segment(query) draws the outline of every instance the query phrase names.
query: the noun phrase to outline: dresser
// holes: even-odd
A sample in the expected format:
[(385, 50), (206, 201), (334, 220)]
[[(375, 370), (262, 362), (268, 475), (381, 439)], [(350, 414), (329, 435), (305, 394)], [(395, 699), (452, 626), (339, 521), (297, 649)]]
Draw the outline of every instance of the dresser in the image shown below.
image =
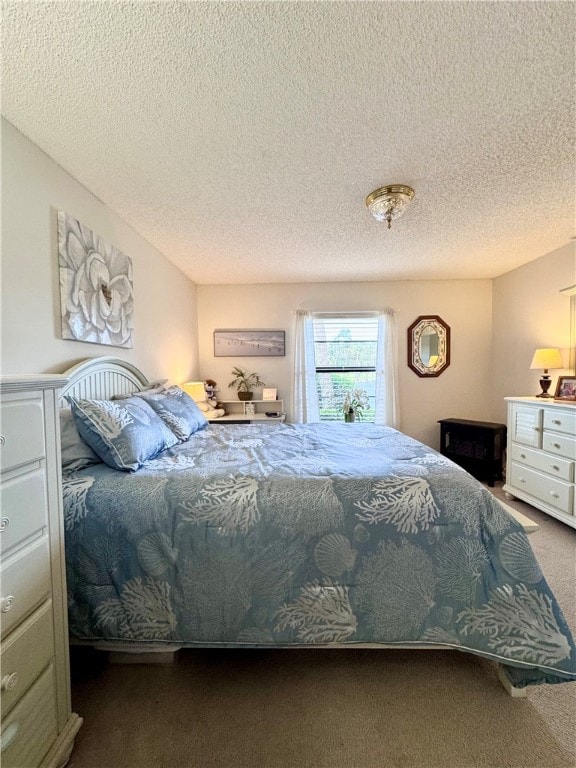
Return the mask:
[(576, 443), (576, 405), (532, 397), (506, 397), (508, 413), (508, 428), (506, 482), (503, 489), (508, 496), (521, 499), (576, 529), (576, 495), (575, 491)]
[(0, 618), (1, 646), (0, 650), (1, 768), (56, 768), (66, 764), (82, 721), (71, 709), (64, 547), (64, 523), (62, 514), (58, 389), (66, 383), (66, 379), (56, 375), (0, 378), (0, 467), (1, 471), (0, 574)]

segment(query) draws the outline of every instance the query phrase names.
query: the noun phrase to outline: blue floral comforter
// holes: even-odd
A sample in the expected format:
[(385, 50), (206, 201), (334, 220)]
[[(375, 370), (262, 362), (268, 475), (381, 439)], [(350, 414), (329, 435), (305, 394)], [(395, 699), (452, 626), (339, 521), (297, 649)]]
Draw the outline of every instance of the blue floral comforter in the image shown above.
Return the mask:
[(373, 643), (454, 648), (501, 661), (515, 686), (576, 679), (575, 646), (564, 617), (541, 572), (522, 528), (475, 479), (438, 453), (393, 429), (361, 424), (277, 425), (211, 426), (149, 461), (136, 473), (119, 472), (101, 464), (64, 476), (64, 486), (70, 633), (73, 641), (114, 641), (192, 646), (269, 646)]

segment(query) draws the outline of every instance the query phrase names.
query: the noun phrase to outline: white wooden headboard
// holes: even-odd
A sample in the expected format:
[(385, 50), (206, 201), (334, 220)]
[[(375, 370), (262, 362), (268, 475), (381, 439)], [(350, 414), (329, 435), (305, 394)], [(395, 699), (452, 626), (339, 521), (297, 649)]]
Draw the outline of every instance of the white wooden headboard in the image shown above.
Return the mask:
[(140, 391), (152, 384), (165, 382), (165, 380), (151, 382), (136, 366), (123, 360), (112, 357), (97, 357), (80, 362), (63, 373), (69, 378), (68, 384), (60, 391), (60, 407), (67, 405), (65, 395), (71, 395), (79, 398), (96, 399), (109, 399), (114, 395), (121, 394), (125, 395)]

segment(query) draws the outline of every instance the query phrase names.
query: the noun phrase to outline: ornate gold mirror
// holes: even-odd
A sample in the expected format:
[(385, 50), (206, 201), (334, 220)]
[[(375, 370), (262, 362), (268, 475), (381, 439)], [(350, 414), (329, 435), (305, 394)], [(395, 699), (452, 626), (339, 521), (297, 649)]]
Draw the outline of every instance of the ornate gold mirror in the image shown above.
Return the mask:
[(434, 377), (440, 375), (450, 363), (450, 328), (438, 315), (419, 316), (416, 320), (408, 329), (408, 365), (419, 377)]

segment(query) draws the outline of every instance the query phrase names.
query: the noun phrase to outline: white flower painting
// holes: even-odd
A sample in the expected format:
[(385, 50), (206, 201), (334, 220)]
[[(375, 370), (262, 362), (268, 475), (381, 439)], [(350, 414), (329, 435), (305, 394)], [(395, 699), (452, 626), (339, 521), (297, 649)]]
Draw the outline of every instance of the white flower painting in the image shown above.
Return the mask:
[(69, 215), (61, 211), (58, 216), (59, 265), (63, 338), (129, 348), (133, 348), (133, 292), (132, 263), (130, 258)]

